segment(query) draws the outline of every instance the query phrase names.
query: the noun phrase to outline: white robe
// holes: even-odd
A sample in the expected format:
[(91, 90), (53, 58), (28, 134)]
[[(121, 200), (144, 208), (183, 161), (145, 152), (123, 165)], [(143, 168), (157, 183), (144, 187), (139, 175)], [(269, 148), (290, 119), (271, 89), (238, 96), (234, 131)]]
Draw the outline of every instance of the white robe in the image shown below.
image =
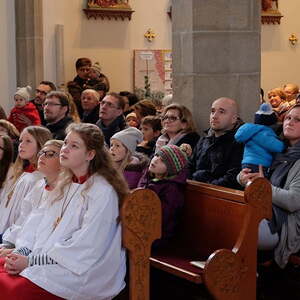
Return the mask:
[(6, 230), (3, 235), (2, 239), (5, 241), (12, 243), (10, 244), (15, 244), (18, 235), (25, 221), (32, 211), (36, 209), (45, 202), (47, 202), (48, 197), (51, 192), (45, 189), (45, 182), (44, 178), (37, 181), (33, 187), (27, 194), (24, 199), (21, 203), (20, 213), (18, 219), (8, 228)]
[[(33, 173), (24, 172), (18, 179), (14, 185), (9, 186), (9, 188), (5, 188), (1, 194), (0, 211), (0, 234), (4, 233), (6, 229), (16, 222), (20, 215), (21, 208), (21, 204), (23, 200), (27, 194), (33, 187), (36, 183), (36, 181), (42, 178), (42, 174), (38, 171), (34, 171)], [(7, 199), (13, 189), (13, 191), (10, 200), (6, 208)]]
[[(32, 250), (33, 255), (46, 254), (58, 264), (51, 265), (34, 265), (23, 270), (20, 275), (28, 279), (51, 293), (66, 299), (105, 300), (110, 299), (119, 293), (124, 287), (124, 280), (126, 269), (125, 251), (121, 246), (121, 225), (118, 221), (119, 212), (118, 203), (118, 196), (110, 184), (102, 177), (98, 175), (93, 175), (83, 184), (73, 183), (65, 189), (64, 199), (55, 202), (44, 210), (44, 215), (40, 209), (33, 211), (23, 227), (21, 236), (16, 240), (16, 249), (25, 246)], [(54, 230), (53, 226), (57, 218), (61, 213), (63, 207), (67, 207), (59, 224)], [(50, 197), (49, 201), (57, 196), (55, 191)]]

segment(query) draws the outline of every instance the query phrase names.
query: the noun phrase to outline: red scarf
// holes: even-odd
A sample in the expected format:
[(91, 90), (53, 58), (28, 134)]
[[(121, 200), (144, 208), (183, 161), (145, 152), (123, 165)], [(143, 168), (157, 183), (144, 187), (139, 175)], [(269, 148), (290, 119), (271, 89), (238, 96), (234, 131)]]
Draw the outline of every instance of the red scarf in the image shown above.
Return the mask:
[(86, 182), (86, 181), (90, 176), (90, 174), (85, 174), (87, 175), (81, 176), (78, 178), (74, 175), (73, 174), (72, 180), (75, 184), (76, 183), (82, 184)]

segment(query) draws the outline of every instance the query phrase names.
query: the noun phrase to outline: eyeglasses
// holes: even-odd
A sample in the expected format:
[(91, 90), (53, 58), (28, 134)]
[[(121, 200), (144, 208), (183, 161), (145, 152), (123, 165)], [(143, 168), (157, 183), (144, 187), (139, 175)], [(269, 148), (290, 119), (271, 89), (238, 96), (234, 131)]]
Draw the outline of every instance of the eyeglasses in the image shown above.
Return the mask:
[(109, 108), (114, 108), (118, 109), (119, 108), (112, 103), (104, 100), (103, 99), (100, 103), (101, 106), (107, 105)]
[(50, 102), (44, 102), (42, 105), (43, 108), (47, 106), (51, 107), (56, 106), (62, 106), (62, 104)]
[(161, 118), (162, 121), (166, 121), (167, 120), (171, 122), (175, 122), (176, 120), (180, 120), (180, 117), (176, 116), (168, 116), (166, 115), (162, 117)]
[(36, 93), (39, 93), (43, 95), (47, 95), (47, 92), (40, 90), (41, 89), (36, 89)]
[(45, 159), (46, 157), (47, 159), (50, 158), (58, 157), (59, 155), (60, 154), (52, 150), (42, 150), (38, 152), (38, 157), (43, 156), (41, 155), (45, 155)]

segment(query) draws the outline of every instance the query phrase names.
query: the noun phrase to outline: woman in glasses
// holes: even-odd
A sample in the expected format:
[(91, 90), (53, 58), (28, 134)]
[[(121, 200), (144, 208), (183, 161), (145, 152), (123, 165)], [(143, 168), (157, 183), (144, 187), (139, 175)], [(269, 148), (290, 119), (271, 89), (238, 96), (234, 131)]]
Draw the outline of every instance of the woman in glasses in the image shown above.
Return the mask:
[(4, 187), (5, 191), (1, 194), (0, 211), (0, 239), (2, 243), (2, 235), (6, 229), (16, 222), (19, 217), (21, 208), (22, 201), (38, 180), (42, 177), (41, 173), (36, 170), (37, 164), (38, 153), (41, 149), (46, 141), (52, 138), (51, 132), (46, 128), (38, 126), (29, 126), (23, 130), (20, 136), (17, 159), (12, 168), (12, 175), (7, 179)]
[[(183, 105), (175, 103), (166, 106), (161, 116), (162, 124), (163, 129), (162, 130), (163, 134), (159, 137), (156, 143), (155, 153), (163, 146), (172, 144), (178, 146), (185, 144), (189, 144), (192, 150), (196, 145), (199, 139), (199, 136), (196, 130), (192, 116), (190, 110)], [(192, 153), (188, 153), (189, 155)]]
[(5, 256), (12, 251), (15, 245), (15, 242), (21, 229), (23, 224), (33, 209), (38, 208), (43, 205), (44, 201), (45, 203), (49, 197), (49, 193), (55, 188), (57, 181), (60, 169), (59, 154), (64, 141), (59, 140), (50, 140), (46, 142), (41, 150), (38, 154), (38, 162), (37, 169), (45, 178), (38, 180), (30, 192), (26, 196), (22, 202), (20, 215), (16, 222), (9, 227), (3, 234), (3, 242), (0, 249), (0, 257)]

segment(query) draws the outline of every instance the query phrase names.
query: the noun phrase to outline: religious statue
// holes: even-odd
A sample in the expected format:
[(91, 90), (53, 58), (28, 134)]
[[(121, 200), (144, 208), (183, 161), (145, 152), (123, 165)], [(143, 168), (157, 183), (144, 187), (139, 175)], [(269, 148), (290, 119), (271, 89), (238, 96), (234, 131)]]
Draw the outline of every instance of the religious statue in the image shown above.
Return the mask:
[(278, 0), (261, 0), (262, 2), (262, 10), (264, 11), (273, 10), (277, 10), (278, 8)]
[(129, 7), (128, 0), (88, 0), (88, 8), (127, 8)]

